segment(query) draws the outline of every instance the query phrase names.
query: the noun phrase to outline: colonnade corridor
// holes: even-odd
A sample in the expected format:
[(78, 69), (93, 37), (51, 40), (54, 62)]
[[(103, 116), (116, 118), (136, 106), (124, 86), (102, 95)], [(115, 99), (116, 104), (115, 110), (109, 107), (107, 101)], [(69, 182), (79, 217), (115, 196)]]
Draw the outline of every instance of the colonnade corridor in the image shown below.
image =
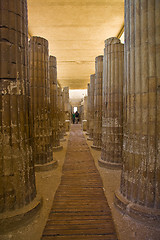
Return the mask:
[(32, 215), (29, 212), (28, 218), (17, 222), (12, 222), (10, 228), (5, 228), (5, 220), (3, 223), (3, 228), (7, 230), (0, 233), (0, 240), (50, 240), (54, 239), (63, 240), (69, 239), (70, 240), (103, 240), (107, 239), (130, 240), (159, 240), (160, 232), (158, 225), (151, 226), (145, 222), (141, 222), (134, 219), (118, 210), (114, 203), (115, 193), (120, 186), (121, 173), (121, 169), (117, 170), (104, 168), (98, 165), (101, 158), (101, 151), (97, 151), (93, 146), (93, 141), (89, 140), (87, 132), (82, 130), (82, 124), (71, 124), (71, 129), (65, 136), (61, 143), (62, 147), (61, 151), (54, 152), (54, 156), (58, 163), (56, 167), (47, 171), (35, 172), (37, 195), (38, 199), (41, 199), (41, 205), (38, 211)]
[(91, 154), (82, 131), (80, 124), (74, 124), (71, 128), (66, 155), (62, 171), (62, 175), (61, 182), (56, 192), (51, 210), (42, 236), (42, 240), (60, 239), (69, 240), (75, 239), (88, 240), (105, 240), (109, 239), (116, 240), (117, 238), (111, 212), (104, 193), (102, 181), (99, 173), (95, 165), (94, 160)]

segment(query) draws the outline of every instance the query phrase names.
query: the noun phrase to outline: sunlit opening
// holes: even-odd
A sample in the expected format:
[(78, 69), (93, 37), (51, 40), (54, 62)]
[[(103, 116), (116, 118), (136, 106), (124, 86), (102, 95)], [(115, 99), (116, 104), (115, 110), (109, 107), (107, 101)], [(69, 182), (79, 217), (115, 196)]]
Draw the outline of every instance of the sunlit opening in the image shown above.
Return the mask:
[(74, 110), (74, 114), (77, 110), (77, 107), (74, 107), (73, 112)]

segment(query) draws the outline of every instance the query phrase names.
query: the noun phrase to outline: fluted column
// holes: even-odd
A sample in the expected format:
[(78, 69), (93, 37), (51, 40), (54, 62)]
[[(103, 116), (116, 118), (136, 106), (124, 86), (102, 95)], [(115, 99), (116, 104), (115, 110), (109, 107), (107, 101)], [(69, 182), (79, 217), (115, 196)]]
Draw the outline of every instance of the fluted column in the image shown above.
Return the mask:
[(50, 89), (49, 70), (48, 61), (49, 63), (48, 48), (48, 41), (43, 38), (35, 36), (31, 38), (29, 43), (30, 49), (29, 47), (30, 59), (30, 72), (31, 94), (31, 99), (32, 117), (34, 129), (33, 128), (34, 134), (34, 155), (35, 167), (36, 171), (44, 171), (50, 169), (56, 165), (56, 161), (53, 157), (52, 133), (51, 121), (50, 110)]
[(88, 83), (87, 90), (87, 117), (86, 115), (87, 119), (86, 117), (87, 121), (87, 131), (86, 135), (89, 135), (89, 121), (90, 113), (89, 115), (90, 107), (90, 83)]
[(84, 103), (85, 102), (81, 103), (80, 108), (80, 122), (82, 125), (82, 121), (84, 118)]
[(29, 215), (31, 216), (33, 210), (37, 209), (40, 204), (36, 197), (37, 195), (36, 191), (35, 178), (34, 163), (32, 153), (32, 129), (29, 105), (30, 98), (29, 91), (28, 62), (28, 31), (27, 8), (27, 1), (23, 0), (19, 1), (15, 0), (13, 5), (8, 1), (1, 1), (0, 4), (0, 80), (0, 232), (9, 230), (10, 226), (16, 224)]
[(160, 89), (160, 16), (160, 0), (139, 0), (135, 1), (129, 0), (125, 0), (125, 65), (124, 88), (124, 120), (123, 163), (123, 167), (120, 191), (116, 194), (115, 203), (119, 208), (131, 216), (144, 220), (149, 223), (160, 225)]
[(62, 97), (62, 117), (61, 120), (63, 125), (62, 129), (64, 137), (65, 136), (67, 135), (66, 132), (65, 117), (66, 117), (65, 110), (65, 93), (62, 89), (61, 99)]
[(50, 93), (51, 111), (51, 115), (52, 133), (52, 137), (53, 151), (57, 151), (62, 149), (64, 147), (60, 146), (60, 136), (59, 127), (58, 110), (58, 98), (57, 81), (57, 66), (56, 57), (52, 56), (50, 56), (49, 59), (49, 68), (50, 86)]
[(90, 110), (89, 113), (89, 135), (88, 140), (94, 141), (93, 140), (93, 136), (94, 122), (94, 95), (95, 79), (95, 74), (92, 74), (90, 77), (90, 86), (89, 101)]
[(87, 110), (87, 101), (88, 97), (86, 96), (84, 97), (83, 108), (83, 115), (81, 119), (82, 123), (82, 127), (83, 131), (87, 131), (87, 113), (88, 115)]
[(86, 95), (84, 98), (84, 112), (83, 119), (86, 120), (87, 118), (87, 105), (88, 97)]
[(60, 137), (60, 141), (65, 141), (64, 137), (65, 133), (65, 126), (64, 111), (64, 105), (63, 96), (63, 92), (61, 88), (59, 86), (58, 89), (58, 113), (59, 125)]
[(93, 143), (92, 148), (96, 149), (97, 150), (101, 150), (102, 140), (102, 90), (103, 72), (103, 56), (97, 56), (95, 60), (95, 79), (94, 96), (94, 120), (93, 137)]
[(63, 90), (64, 107), (64, 111), (65, 123), (65, 127), (66, 131), (69, 131), (70, 129), (70, 122), (71, 116), (69, 115), (71, 115), (70, 111), (71, 111), (70, 107), (69, 98), (69, 87), (64, 87)]
[(105, 41), (104, 58), (103, 96), (103, 104), (102, 137), (102, 146), (101, 159), (99, 160), (99, 164), (104, 167), (118, 169), (122, 167), (122, 156), (123, 134), (123, 87), (124, 65), (124, 46), (119, 39), (114, 37), (115, 38), (110, 38)]

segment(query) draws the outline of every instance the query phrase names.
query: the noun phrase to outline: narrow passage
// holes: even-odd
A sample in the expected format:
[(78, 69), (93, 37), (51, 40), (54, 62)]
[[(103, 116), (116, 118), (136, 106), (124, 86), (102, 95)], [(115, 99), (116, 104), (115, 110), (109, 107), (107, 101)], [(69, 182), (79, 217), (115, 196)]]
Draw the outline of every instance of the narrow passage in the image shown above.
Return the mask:
[(111, 214), (111, 212), (103, 191), (103, 185), (98, 171), (96, 168), (94, 161), (82, 132), (81, 127), (82, 126), (74, 124), (71, 128), (63, 170), (61, 181), (56, 193), (51, 211), (42, 236), (42, 240), (52, 240), (50, 239), (59, 240), (61, 239), (66, 240), (116, 240), (117, 238)]

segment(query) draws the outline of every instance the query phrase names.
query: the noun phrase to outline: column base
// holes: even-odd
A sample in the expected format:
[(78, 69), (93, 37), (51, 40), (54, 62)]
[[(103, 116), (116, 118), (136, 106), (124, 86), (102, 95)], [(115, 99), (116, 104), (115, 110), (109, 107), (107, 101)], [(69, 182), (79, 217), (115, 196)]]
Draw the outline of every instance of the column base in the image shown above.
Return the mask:
[(122, 164), (120, 163), (114, 163), (105, 161), (100, 158), (98, 161), (100, 167), (102, 167), (114, 170), (121, 170), (122, 168)]
[(53, 152), (57, 152), (62, 150), (63, 148), (63, 146), (56, 146), (58, 147), (53, 147)]
[(97, 146), (93, 145), (90, 147), (98, 151), (101, 151), (101, 146)]
[(60, 142), (65, 142), (66, 140), (67, 139), (64, 138), (60, 139)]
[(9, 232), (10, 231), (17, 229), (17, 227), (21, 227), (22, 226), (28, 222), (30, 222), (33, 217), (37, 214), (40, 209), (42, 205), (42, 198), (38, 197), (40, 196), (35, 196), (37, 197), (29, 204), (25, 206), (20, 209), (15, 210), (10, 212), (1, 213), (0, 216), (0, 234), (4, 234)]
[(83, 131), (87, 131), (87, 120), (82, 120), (81, 124)]
[(42, 164), (35, 164), (35, 171), (38, 172), (48, 171), (53, 169), (57, 167), (58, 165), (58, 163), (56, 159), (52, 159), (54, 160), (48, 163)]
[(117, 208), (122, 212), (130, 217), (150, 225), (151, 226), (160, 228), (160, 209), (154, 209), (142, 206), (138, 204), (134, 203), (133, 203), (125, 198), (120, 192), (121, 191), (116, 191), (115, 194), (114, 203)]
[(93, 141), (93, 138), (88, 137), (87, 140), (92, 141)]

